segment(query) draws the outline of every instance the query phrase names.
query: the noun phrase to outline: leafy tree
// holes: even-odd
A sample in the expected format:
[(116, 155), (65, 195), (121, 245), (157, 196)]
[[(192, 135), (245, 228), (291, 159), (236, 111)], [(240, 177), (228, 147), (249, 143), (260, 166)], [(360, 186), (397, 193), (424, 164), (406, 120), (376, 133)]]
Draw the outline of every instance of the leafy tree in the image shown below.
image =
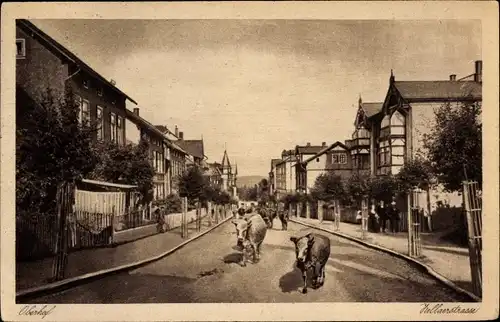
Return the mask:
[(417, 187), (424, 190), (428, 190), (434, 183), (434, 179), (431, 165), (429, 161), (419, 156), (415, 158), (407, 161), (400, 171), (395, 177), (397, 186), (399, 191), (408, 191), (413, 188)]
[(443, 184), (446, 191), (460, 191), (462, 188), (462, 181), (466, 180), (464, 170), (466, 171), (468, 180), (474, 180), (482, 185), (482, 125), (480, 121), (481, 110), (481, 106), (475, 103), (464, 102), (457, 105), (446, 103), (434, 111), (436, 123), (428, 134), (424, 135), (424, 147), (426, 155), (431, 164), (439, 182)]
[(317, 177), (314, 185), (311, 190), (311, 194), (314, 199), (319, 200), (328, 201), (335, 200), (340, 200), (345, 201), (347, 196), (346, 189), (343, 181), (341, 177), (331, 172), (322, 174)]
[(206, 196), (207, 190), (207, 183), (201, 171), (198, 167), (190, 167), (184, 173), (179, 176), (179, 182), (178, 180), (179, 188), (179, 195), (182, 197), (186, 197), (190, 200), (197, 200), (202, 199)]
[(48, 88), (39, 102), (35, 102), (20, 86), (16, 91), (16, 206), (18, 215), (24, 211), (45, 214), (54, 213), (57, 187), (61, 182), (79, 180), (85, 177), (97, 164), (98, 159), (93, 149), (92, 140), (96, 130), (96, 126), (86, 121), (79, 122), (79, 107), (70, 88), (65, 92), (63, 97), (58, 97)]
[(400, 192), (398, 189), (398, 183), (393, 175), (384, 175), (382, 176), (375, 176), (370, 178), (369, 183), (369, 193), (370, 197), (376, 200), (382, 200), (386, 202), (386, 203), (390, 202), (391, 198)]
[(100, 156), (100, 160), (93, 171), (90, 175), (91, 178), (111, 182), (118, 183), (133, 184), (137, 186), (143, 197), (143, 204), (153, 200), (153, 191), (155, 170), (151, 162), (149, 155), (149, 142), (142, 137), (138, 145), (120, 145), (110, 142), (100, 142), (96, 144), (96, 150)]
[(359, 204), (366, 195), (368, 197), (371, 191), (370, 186), (370, 177), (366, 175), (356, 173), (349, 177), (345, 183), (346, 187), (346, 191), (351, 198), (351, 202), (352, 201)]

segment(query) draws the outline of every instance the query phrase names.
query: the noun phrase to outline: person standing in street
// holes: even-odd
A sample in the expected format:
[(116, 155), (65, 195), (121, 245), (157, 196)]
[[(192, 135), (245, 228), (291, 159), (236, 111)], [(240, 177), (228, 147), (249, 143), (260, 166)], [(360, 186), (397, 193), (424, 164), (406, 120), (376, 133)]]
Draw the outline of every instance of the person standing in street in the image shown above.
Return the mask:
[(389, 209), (388, 210), (388, 215), (390, 222), (391, 229), (392, 233), (396, 233), (399, 232), (399, 222), (400, 218), (399, 215), (399, 211), (396, 205), (396, 202), (393, 200)]
[(368, 231), (373, 232), (379, 232), (379, 224), (378, 226), (379, 215), (377, 214), (375, 200), (372, 200), (371, 207), (369, 215), (368, 226)]
[(384, 206), (384, 201), (382, 200), (380, 200), (377, 209), (377, 214), (379, 215), (381, 230), (379, 230), (383, 233), (385, 233), (388, 219), (386, 208)]

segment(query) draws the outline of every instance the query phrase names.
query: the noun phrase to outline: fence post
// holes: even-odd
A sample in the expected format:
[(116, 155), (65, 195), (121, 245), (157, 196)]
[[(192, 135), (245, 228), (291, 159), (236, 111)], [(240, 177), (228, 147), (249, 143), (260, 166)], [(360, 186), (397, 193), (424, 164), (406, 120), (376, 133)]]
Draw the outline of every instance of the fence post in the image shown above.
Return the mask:
[(181, 222), (181, 226), (182, 238), (187, 238), (187, 215), (187, 197), (182, 197), (182, 209)]
[(75, 187), (73, 183), (65, 182), (60, 184), (57, 191), (56, 200), (57, 207), (56, 234), (57, 247), (56, 250), (56, 256), (53, 262), (53, 273), (52, 278), (55, 282), (64, 279), (66, 266), (67, 266), (67, 256), (68, 242), (67, 233), (68, 227), (67, 223), (68, 215), (73, 211)]
[(419, 257), (421, 250), (420, 232), (419, 209), (420, 211), (419, 202), (419, 196), (422, 190), (418, 189), (412, 189), (409, 196), (409, 202), (408, 227), (408, 240), (409, 256), (414, 257)]
[(210, 227), (212, 224), (212, 214), (211, 209), (212, 211), (212, 205), (211, 201), (208, 201), (207, 204), (207, 212), (208, 226)]
[(339, 200), (335, 200), (334, 203), (334, 208), (335, 214), (334, 212), (335, 220), (335, 229), (338, 230), (340, 229), (340, 223), (341, 213), (340, 202)]
[(306, 218), (309, 219), (310, 219), (310, 205), (309, 201), (307, 201), (305, 202), (306, 206)]
[(115, 225), (115, 205), (113, 205), (112, 213), (111, 218), (111, 234), (109, 242), (110, 245), (113, 245), (114, 243)]
[(362, 211), (361, 218), (361, 230), (362, 235), (361, 237), (362, 239), (366, 239), (366, 233), (368, 229), (368, 216), (369, 218), (368, 209), (368, 199), (365, 195), (365, 197), (363, 197), (361, 204), (361, 213)]
[(320, 225), (323, 221), (323, 208), (324, 202), (323, 200), (319, 200), (317, 201), (318, 205), (317, 207), (318, 211), (318, 218)]
[(466, 213), (467, 226), (469, 254), (470, 267), (474, 293), (478, 296), (482, 297), (482, 217), (482, 209), (477, 193), (477, 182), (463, 182), (463, 189), (464, 205)]

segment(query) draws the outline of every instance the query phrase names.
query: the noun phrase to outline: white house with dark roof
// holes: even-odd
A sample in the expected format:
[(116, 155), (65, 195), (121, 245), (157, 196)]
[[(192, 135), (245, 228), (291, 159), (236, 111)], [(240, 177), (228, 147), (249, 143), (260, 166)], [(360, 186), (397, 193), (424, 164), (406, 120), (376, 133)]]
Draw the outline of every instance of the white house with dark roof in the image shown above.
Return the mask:
[[(482, 61), (476, 61), (474, 73), (457, 80), (456, 75), (450, 75), (449, 80), (427, 81), (397, 81), (391, 70), (388, 90), (380, 112), (368, 117), (366, 122), (371, 126), (371, 144), (370, 148), (371, 162), (371, 173), (375, 175), (397, 174), (406, 161), (415, 157), (423, 147), (423, 137), (435, 124), (434, 111), (444, 104), (451, 103), (450, 108), (464, 102), (482, 105)], [(439, 188), (435, 191), (430, 191), (422, 202), (428, 205), (441, 201), (452, 206), (461, 206), (462, 199), (456, 194), (443, 193)]]

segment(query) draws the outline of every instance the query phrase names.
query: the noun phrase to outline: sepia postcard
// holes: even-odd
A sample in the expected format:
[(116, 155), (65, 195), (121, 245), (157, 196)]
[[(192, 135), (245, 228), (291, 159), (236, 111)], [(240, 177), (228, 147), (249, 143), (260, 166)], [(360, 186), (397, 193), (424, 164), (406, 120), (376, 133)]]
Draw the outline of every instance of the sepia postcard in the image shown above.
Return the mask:
[(1, 204), (1, 319), (8, 321), (244, 321), (490, 320), (499, 317), (499, 118), (498, 3), (491, 1), (342, 1), (214, 2), (113, 2), (3, 3), (1, 17)]

